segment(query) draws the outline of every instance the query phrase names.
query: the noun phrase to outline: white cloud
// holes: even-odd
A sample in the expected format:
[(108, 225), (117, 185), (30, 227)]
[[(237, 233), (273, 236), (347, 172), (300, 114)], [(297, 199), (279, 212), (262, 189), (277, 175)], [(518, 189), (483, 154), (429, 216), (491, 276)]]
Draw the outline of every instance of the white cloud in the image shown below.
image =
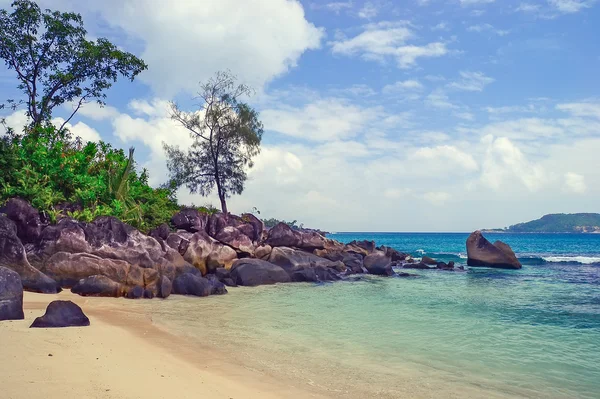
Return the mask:
[(461, 6), (466, 7), (472, 6), (476, 6), (480, 5), (493, 3), (496, 0), (459, 0), (461, 5)]
[(434, 31), (446, 31), (450, 29), (448, 24), (445, 22), (441, 22), (431, 28)]
[(568, 14), (569, 13), (576, 13), (584, 9), (592, 6), (595, 2), (595, 0), (548, 0), (548, 3), (562, 13)]
[(441, 206), (445, 205), (445, 203), (451, 199), (451, 195), (449, 193), (445, 192), (428, 192), (423, 195), (424, 199), (435, 206)]
[(506, 137), (501, 137), (495, 138), (490, 135), (483, 137), (482, 143), (487, 144), (484, 162), (482, 168), (482, 174), (480, 179), (483, 184), (497, 191), (511, 186), (516, 183), (520, 183), (531, 192), (537, 191), (549, 182), (549, 177), (544, 169), (541, 165), (530, 162), (519, 148)]
[[(84, 141), (97, 141), (101, 140), (101, 137), (97, 130), (96, 130), (85, 123), (80, 121), (74, 124), (70, 123), (65, 124), (64, 127), (69, 130), (74, 137), (79, 137)], [(6, 127), (12, 128), (18, 133), (22, 133), (22, 128), (29, 124), (29, 120), (26, 115), (25, 111), (16, 111), (5, 117)], [(52, 124), (58, 128), (62, 126), (65, 121), (65, 119), (61, 117), (56, 117), (52, 119)], [(2, 132), (4, 133), (6, 129)]]
[(407, 44), (407, 41), (415, 36), (406, 21), (398, 22), (382, 22), (366, 25), (363, 32), (351, 38), (339, 38), (329, 43), (334, 54), (350, 56), (358, 55), (364, 59), (382, 62), (390, 58), (396, 61), (399, 68), (409, 68), (414, 66), (419, 58), (439, 57), (447, 54), (448, 50), (445, 43), (435, 42), (420, 46)]
[(393, 199), (399, 199), (408, 195), (412, 193), (412, 189), (408, 188), (389, 188), (391, 189), (387, 189), (384, 191), (384, 195), (386, 198)]
[(311, 4), (311, 8), (316, 9), (325, 9), (333, 12), (337, 14), (338, 14), (343, 10), (348, 9), (352, 9), (353, 5), (352, 1), (346, 1), (344, 2), (340, 1), (338, 2), (331, 2), (320, 5), (321, 4), (313, 3)]
[(474, 25), (467, 27), (467, 31), (472, 32), (482, 33), (483, 32), (490, 32), (496, 34), (500, 36), (504, 36), (510, 33), (510, 31), (509, 30), (505, 30), (497, 29), (492, 25), (488, 23), (484, 23), (486, 24), (480, 24)]
[(532, 13), (537, 12), (540, 10), (541, 6), (538, 4), (524, 3), (522, 3), (514, 10), (517, 11), (528, 13)]
[(564, 175), (566, 188), (570, 192), (578, 194), (582, 194), (586, 192), (587, 188), (584, 176), (571, 172), (569, 172)]
[(558, 104), (556, 107), (557, 109), (562, 111), (567, 112), (575, 116), (582, 117), (592, 117), (600, 120), (600, 102), (580, 102), (578, 103), (570, 103)]
[(407, 80), (403, 81), (397, 81), (396, 83), (384, 86), (382, 90), (383, 93), (386, 94), (401, 92), (412, 91), (418, 91), (423, 89), (423, 85), (419, 81), (415, 80)]
[(434, 108), (443, 109), (455, 109), (459, 107), (451, 102), (450, 102), (449, 98), (443, 90), (437, 89), (429, 94), (425, 99), (425, 104), (430, 107)]
[(496, 115), (514, 113), (534, 113), (539, 111), (533, 104), (530, 104), (526, 106), (510, 106), (492, 107), (488, 107), (490, 106), (484, 108), (488, 113), (492, 115)]
[(148, 63), (149, 69), (140, 75), (139, 79), (149, 84), (158, 95), (169, 97), (181, 92), (196, 93), (199, 82), (212, 77), (217, 70), (228, 68), (242, 80), (258, 89), (262, 89), (263, 85), (294, 67), (302, 54), (307, 50), (319, 48), (324, 32), (306, 20), (302, 5), (297, 0), (273, 0), (266, 2), (262, 0), (207, 0), (200, 2), (193, 0), (181, 0), (170, 2), (159, 0), (108, 0), (92, 2), (76, 2), (68, 0), (40, 0), (41, 6), (56, 9), (74, 9), (83, 13), (86, 21), (104, 20), (101, 25), (117, 29), (127, 37), (124, 41), (138, 43), (142, 48), (138, 55)]
[(3, 134), (6, 130), (6, 128), (11, 128), (17, 133), (21, 133), (24, 127), (28, 124), (29, 120), (25, 112), (26, 111), (16, 111), (9, 115), (4, 117), (0, 116), (0, 120), (4, 119), (6, 127), (4, 127)]
[[(95, 121), (110, 119), (118, 115), (119, 113), (117, 109), (111, 106), (102, 106), (95, 102), (83, 104), (76, 115), (80, 116), (84, 116), (91, 119)], [(65, 104), (65, 108), (67, 109), (69, 113), (73, 111), (73, 104)]]
[(474, 114), (473, 114), (470, 112), (455, 112), (454, 115), (459, 118), (465, 120), (469, 121), (473, 121), (475, 118)]
[(379, 12), (378, 8), (371, 2), (366, 2), (359, 12), (358, 11), (358, 15), (360, 18), (367, 19), (371, 19), (377, 16)]
[(468, 91), (482, 91), (488, 85), (496, 80), (487, 76), (481, 72), (465, 71), (460, 71), (461, 80), (450, 83), (448, 87), (459, 90)]
[(335, 139), (346, 139), (356, 136), (368, 122), (379, 119), (383, 114), (382, 108), (364, 108), (348, 103), (340, 99), (331, 98), (318, 100), (301, 107), (282, 107), (274, 109), (269, 109), (261, 111), (261, 117), (266, 130), (270, 130), (298, 138), (316, 141), (327, 141)]
[(409, 156), (409, 160), (420, 161), (426, 161), (428, 165), (423, 165), (423, 168), (430, 169), (432, 175), (440, 173), (445, 174), (451, 173), (460, 174), (477, 171), (479, 167), (473, 156), (451, 145), (443, 145), (435, 147), (425, 147), (417, 149), (414, 153)]

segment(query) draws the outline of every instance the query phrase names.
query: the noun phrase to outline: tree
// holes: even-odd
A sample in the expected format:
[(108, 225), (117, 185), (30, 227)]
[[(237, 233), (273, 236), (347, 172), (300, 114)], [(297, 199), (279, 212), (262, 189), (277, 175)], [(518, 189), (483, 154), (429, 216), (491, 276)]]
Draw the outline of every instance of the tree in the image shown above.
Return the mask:
[(164, 144), (168, 159), (167, 166), (173, 181), (179, 186), (185, 185), (192, 193), (207, 195), (216, 187), (223, 213), (228, 214), (226, 199), (233, 194), (242, 194), (247, 176), (246, 169), (253, 166), (252, 158), (259, 153), (263, 130), (263, 126), (258, 117), (258, 113), (246, 103), (242, 102), (241, 98), (252, 94), (252, 90), (244, 84), (236, 85), (236, 78), (229, 72), (219, 72), (200, 88), (199, 98), (202, 102), (199, 110), (191, 113), (182, 111), (175, 103), (171, 103), (171, 117), (188, 130), (194, 141), (191, 147), (186, 152), (175, 146)]
[(104, 106), (105, 92), (121, 75), (131, 80), (148, 67), (143, 61), (132, 54), (120, 50), (106, 39), (102, 38), (95, 41), (87, 40), (81, 15), (48, 10), (43, 11), (33, 0), (17, 0), (12, 3), (13, 12), (9, 14), (6, 10), (0, 10), (0, 58), (4, 60), (9, 70), (15, 70), (19, 82), (18, 89), (24, 93), (27, 100), (8, 99), (0, 108), (7, 106), (16, 109), (25, 102), (27, 106), (27, 116), (31, 119), (31, 126), (39, 126), (50, 121), (53, 109), (65, 103), (74, 103), (73, 110), (60, 129), (66, 125), (85, 102), (95, 101)]

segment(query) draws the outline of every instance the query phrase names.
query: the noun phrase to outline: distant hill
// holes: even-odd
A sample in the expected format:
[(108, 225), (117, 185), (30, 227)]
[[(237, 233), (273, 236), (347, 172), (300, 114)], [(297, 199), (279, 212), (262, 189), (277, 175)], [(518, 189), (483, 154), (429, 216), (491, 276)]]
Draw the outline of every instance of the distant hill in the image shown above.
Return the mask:
[(559, 233), (563, 232), (570, 233), (600, 233), (600, 214), (596, 213), (578, 213), (574, 214), (548, 214), (539, 219), (514, 225), (504, 229), (494, 231), (521, 233), (533, 233), (537, 232), (542, 233)]

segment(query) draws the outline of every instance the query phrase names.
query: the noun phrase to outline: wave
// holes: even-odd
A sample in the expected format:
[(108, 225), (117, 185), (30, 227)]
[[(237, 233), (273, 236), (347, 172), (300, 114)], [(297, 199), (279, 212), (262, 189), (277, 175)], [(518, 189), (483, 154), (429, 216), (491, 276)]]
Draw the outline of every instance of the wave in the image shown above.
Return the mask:
[(591, 264), (600, 263), (600, 257), (576, 256), (549, 256), (545, 257), (541, 257), (547, 262), (558, 263), (570, 263), (587, 264)]

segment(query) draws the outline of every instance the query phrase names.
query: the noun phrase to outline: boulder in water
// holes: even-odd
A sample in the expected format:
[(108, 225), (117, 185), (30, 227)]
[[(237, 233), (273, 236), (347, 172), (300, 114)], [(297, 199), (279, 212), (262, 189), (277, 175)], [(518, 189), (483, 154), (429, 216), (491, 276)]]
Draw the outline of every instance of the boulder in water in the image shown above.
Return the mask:
[(466, 265), (474, 267), (486, 267), (512, 269), (519, 269), (523, 267), (510, 247), (510, 246), (498, 240), (493, 244), (486, 239), (480, 231), (474, 231), (468, 238), (466, 242), (468, 260)]

